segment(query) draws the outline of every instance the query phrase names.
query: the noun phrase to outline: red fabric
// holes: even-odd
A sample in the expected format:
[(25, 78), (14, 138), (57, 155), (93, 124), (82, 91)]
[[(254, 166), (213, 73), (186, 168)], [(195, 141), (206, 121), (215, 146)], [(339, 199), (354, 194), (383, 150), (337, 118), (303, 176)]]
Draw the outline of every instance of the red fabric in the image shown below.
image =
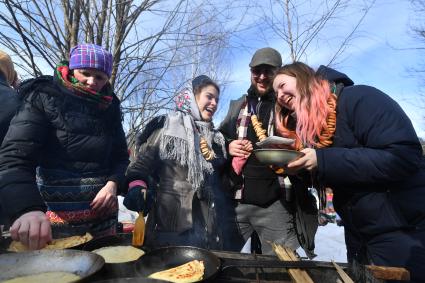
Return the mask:
[(244, 166), (247, 160), (247, 158), (241, 157), (233, 157), (232, 162), (232, 167), (236, 174), (239, 175), (241, 174), (243, 166)]
[(69, 211), (47, 211), (46, 214), (51, 223), (73, 223), (84, 222), (96, 219), (100, 216), (94, 211), (90, 209), (89, 210)]
[(62, 62), (56, 67), (55, 73), (57, 77), (62, 83), (66, 87), (69, 89), (74, 90), (74, 94), (84, 97), (86, 97), (100, 103), (103, 108), (109, 106), (113, 99), (113, 97), (110, 91), (102, 92), (98, 92), (85, 86), (74, 77), (70, 70), (68, 66)]

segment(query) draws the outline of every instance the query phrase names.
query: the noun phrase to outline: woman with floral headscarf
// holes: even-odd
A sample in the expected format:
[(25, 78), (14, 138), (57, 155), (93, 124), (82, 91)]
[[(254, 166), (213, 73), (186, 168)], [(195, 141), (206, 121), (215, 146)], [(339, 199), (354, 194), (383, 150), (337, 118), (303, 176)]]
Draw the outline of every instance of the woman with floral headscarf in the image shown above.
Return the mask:
[[(225, 246), (230, 241), (223, 241), (223, 228), (227, 229), (227, 220), (231, 219), (231, 211), (227, 203), (229, 199), (222, 189), (222, 173), (226, 158), (225, 140), (221, 133), (213, 128), (212, 118), (217, 109), (219, 97), (219, 86), (207, 76), (203, 75), (195, 78), (192, 82), (192, 88), (185, 89), (176, 98), (177, 111), (156, 118), (147, 126), (140, 138), (140, 147), (136, 161), (129, 167), (126, 174), (129, 185), (129, 191), (124, 201), (124, 205), (131, 210), (147, 212), (149, 206), (151, 206), (147, 222), (145, 245), (155, 247), (173, 245), (189, 245), (212, 249), (232, 249)], [(147, 190), (149, 196), (155, 191), (154, 200), (144, 201), (142, 190)], [(157, 185), (149, 182), (151, 175)]]
[(10, 229), (12, 238), (23, 243), (31, 249), (43, 248), (53, 237), (59, 238), (88, 232), (97, 237), (116, 233), (118, 208), (116, 196), (122, 186), (125, 171), (129, 161), (125, 136), (121, 122), (120, 102), (114, 93), (109, 81), (112, 69), (112, 54), (100, 46), (92, 44), (80, 44), (71, 49), (69, 61), (63, 61), (57, 66), (53, 77), (43, 76), (29, 81), (21, 85), (19, 92), (25, 95), (22, 106), (13, 119), (0, 151), (0, 201), (4, 210), (14, 222)]

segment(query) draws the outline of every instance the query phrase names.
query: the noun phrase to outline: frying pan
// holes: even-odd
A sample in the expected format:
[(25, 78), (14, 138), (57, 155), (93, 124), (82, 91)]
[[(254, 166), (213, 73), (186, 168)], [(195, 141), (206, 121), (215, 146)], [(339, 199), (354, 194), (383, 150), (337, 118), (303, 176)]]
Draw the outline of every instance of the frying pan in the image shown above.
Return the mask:
[(312, 261), (291, 261), (269, 260), (264, 260), (258, 259), (252, 260), (248, 260), (224, 258), (221, 259), (210, 251), (200, 248), (189, 246), (170, 246), (149, 251), (135, 262), (136, 273), (145, 278), (149, 276), (150, 274), (172, 268), (186, 263), (193, 260), (202, 260), (205, 268), (204, 274), (202, 282), (207, 281), (214, 282), (213, 278), (217, 275), (220, 270), (224, 270), (233, 267), (270, 268), (327, 268), (334, 269), (334, 266), (330, 262)]
[(68, 272), (73, 273), (79, 276), (83, 279), (92, 275), (101, 269), (104, 264), (104, 259), (100, 256), (96, 254), (84, 251), (68, 250), (40, 250), (35, 251), (16, 253), (6, 253), (0, 255), (0, 281), (11, 279), (17, 277), (46, 272)]

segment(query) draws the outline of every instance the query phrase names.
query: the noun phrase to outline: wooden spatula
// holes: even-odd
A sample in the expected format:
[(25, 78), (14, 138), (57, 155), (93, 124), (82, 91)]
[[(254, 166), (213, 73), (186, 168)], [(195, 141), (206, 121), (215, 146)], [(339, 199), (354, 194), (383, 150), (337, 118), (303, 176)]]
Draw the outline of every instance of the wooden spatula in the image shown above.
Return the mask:
[[(135, 246), (142, 246), (144, 242), (145, 230), (145, 222), (144, 218), (143, 211), (141, 211), (136, 219), (132, 237), (132, 245)], [(146, 199), (146, 190), (143, 190), (143, 195), (145, 201)]]
[(139, 212), (139, 214), (137, 218), (136, 219), (134, 228), (133, 232), (132, 241), (132, 245), (135, 246), (142, 246), (144, 241), (145, 227), (145, 222), (143, 212)]

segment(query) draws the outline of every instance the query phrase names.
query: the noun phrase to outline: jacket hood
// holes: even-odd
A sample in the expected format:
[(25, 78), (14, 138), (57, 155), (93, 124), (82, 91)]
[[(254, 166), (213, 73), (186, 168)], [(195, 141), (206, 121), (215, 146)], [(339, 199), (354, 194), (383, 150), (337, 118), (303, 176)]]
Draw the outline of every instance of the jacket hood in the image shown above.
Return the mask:
[(345, 86), (349, 86), (354, 85), (354, 82), (345, 74), (328, 67), (323, 65), (322, 65), (317, 69), (316, 74), (320, 75), (323, 78), (329, 81), (335, 82), (336, 84), (341, 83)]

